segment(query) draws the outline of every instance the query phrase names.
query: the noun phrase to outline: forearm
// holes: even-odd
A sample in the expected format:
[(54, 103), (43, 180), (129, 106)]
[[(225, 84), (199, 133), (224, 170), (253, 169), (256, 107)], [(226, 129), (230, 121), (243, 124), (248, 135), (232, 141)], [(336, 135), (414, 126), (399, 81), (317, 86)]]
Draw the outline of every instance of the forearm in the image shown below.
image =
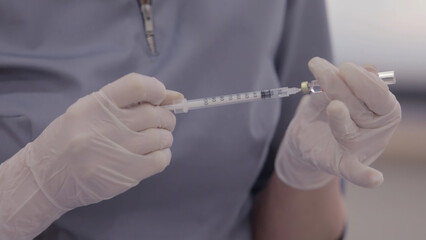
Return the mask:
[(338, 239), (343, 232), (345, 221), (345, 215), (343, 199), (340, 190), (339, 178), (335, 178), (325, 186), (315, 190), (303, 191), (292, 188), (280, 181), (275, 172), (268, 185), (259, 196), (255, 203), (253, 225), (253, 239), (271, 240), (278, 239), (296, 239), (300, 240), (307, 239)]
[(39, 188), (29, 168), (25, 163), (25, 156), (27, 149), (24, 148), (9, 160), (0, 165), (0, 239), (10, 240), (13, 239), (21, 239), (19, 240), (31, 239), (35, 237), (61, 215), (66, 212), (57, 208), (50, 202)]

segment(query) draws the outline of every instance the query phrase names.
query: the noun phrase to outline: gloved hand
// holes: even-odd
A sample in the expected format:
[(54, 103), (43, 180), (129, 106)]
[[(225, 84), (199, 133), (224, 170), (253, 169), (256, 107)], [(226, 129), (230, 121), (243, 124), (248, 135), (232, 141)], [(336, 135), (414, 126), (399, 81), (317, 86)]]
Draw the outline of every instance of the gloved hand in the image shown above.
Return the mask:
[(0, 239), (32, 239), (63, 213), (77, 207), (95, 203), (115, 196), (138, 184), (142, 180), (162, 171), (169, 164), (171, 157), (170, 147), (173, 141), (172, 132), (175, 126), (175, 115), (157, 105), (169, 104), (175, 99), (184, 97), (179, 93), (166, 90), (162, 83), (153, 78), (137, 74), (129, 74), (97, 91), (82, 98), (68, 108), (66, 112), (51, 123), (40, 136), (0, 166)]
[(325, 60), (317, 57), (312, 59), (308, 64), (311, 71), (319, 82), (324, 92), (303, 97), (294, 117), (287, 130), (278, 152), (275, 164), (275, 170), (279, 178), (285, 183), (297, 189), (308, 190), (324, 186), (335, 176), (339, 176), (357, 185), (365, 187), (372, 187), (380, 185), (383, 181), (382, 173), (368, 166), (376, 160), (384, 150), (392, 135), (401, 119), (401, 111), (400, 106), (394, 95), (388, 89), (387, 85), (378, 77), (376, 69), (371, 66), (364, 68), (351, 63), (344, 63), (337, 68)]

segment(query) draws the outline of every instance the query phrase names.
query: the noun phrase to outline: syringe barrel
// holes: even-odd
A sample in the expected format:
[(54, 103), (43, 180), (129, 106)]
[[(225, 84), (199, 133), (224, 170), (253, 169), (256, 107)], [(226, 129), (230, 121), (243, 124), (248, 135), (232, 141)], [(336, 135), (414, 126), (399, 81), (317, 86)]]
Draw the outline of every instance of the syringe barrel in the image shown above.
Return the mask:
[(172, 111), (177, 114), (178, 113), (186, 113), (190, 110), (221, 106), (255, 101), (269, 99), (287, 97), (290, 95), (298, 93), (301, 89), (295, 88), (281, 87), (283, 88), (276, 88), (267, 90), (247, 92), (209, 97), (188, 100), (186, 99), (180, 99), (175, 101), (170, 105), (162, 106), (166, 109)]
[(183, 113), (187, 113), (188, 111), (188, 102), (186, 98), (182, 98), (184, 99), (175, 100), (172, 105), (170, 105), (162, 106), (166, 109), (172, 111), (176, 114)]

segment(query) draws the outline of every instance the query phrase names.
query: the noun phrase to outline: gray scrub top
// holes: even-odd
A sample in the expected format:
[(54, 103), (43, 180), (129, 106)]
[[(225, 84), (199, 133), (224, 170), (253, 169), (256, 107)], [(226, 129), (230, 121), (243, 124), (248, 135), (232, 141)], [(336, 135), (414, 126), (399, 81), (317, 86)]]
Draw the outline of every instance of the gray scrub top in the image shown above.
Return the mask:
[[(167, 88), (183, 92), (188, 99), (286, 86), (298, 86), (301, 82), (312, 78), (306, 66), (307, 60), (317, 55), (330, 59), (330, 49), (324, 1), (315, 0), (231, 0), (152, 0), (154, 31), (158, 54), (151, 55), (145, 36), (138, 0), (89, 0), (83, 1), (49, 0), (16, 1), (0, 0), (0, 161), (5, 161), (26, 144), (35, 139), (48, 124), (79, 98), (130, 72), (154, 76), (163, 82)], [(125, 239), (250, 240), (250, 214), (253, 196), (251, 192), (269, 155), (271, 160), (300, 97), (295, 96), (281, 101), (272, 100), (195, 111), (177, 116), (171, 164), (164, 172), (142, 181), (139, 185), (112, 199), (70, 211), (55, 222), (38, 239), (80, 239)]]

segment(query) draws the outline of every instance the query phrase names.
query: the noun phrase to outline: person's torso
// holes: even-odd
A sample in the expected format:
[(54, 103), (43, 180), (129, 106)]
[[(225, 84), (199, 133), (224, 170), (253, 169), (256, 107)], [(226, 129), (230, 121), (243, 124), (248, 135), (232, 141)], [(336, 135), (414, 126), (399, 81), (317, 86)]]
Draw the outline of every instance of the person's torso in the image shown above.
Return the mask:
[[(47, 125), (77, 99), (130, 72), (134, 72), (157, 77), (169, 89), (180, 91), (189, 99), (278, 87), (278, 78), (274, 65), (274, 58), (282, 32), (285, 7), (285, 0), (258, 1), (254, 0), (184, 0), (172, 1), (152, 0), (152, 14), (157, 55), (152, 55), (145, 37), (143, 21), (138, 0), (121, 0), (59, 1), (55, 0), (21, 1), (0, 0), (0, 132), (2, 144), (0, 148), (0, 161), (4, 161), (28, 142), (36, 138)], [(271, 100), (195, 111), (177, 116), (171, 164), (165, 171), (141, 182), (138, 186), (112, 199), (70, 211), (55, 222), (49, 239), (179, 239), (192, 240), (221, 239), (246, 240), (250, 238), (251, 189), (262, 167), (269, 143), (279, 116), (279, 101)]]

